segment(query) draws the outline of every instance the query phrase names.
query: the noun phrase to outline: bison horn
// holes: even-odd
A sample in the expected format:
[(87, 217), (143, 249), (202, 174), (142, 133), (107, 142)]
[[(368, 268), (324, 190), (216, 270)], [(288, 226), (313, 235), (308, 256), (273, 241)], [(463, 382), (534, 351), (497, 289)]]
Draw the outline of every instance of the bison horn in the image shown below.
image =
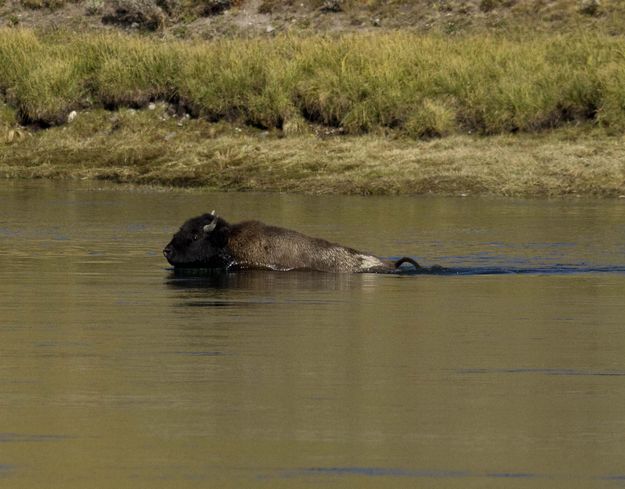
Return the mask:
[(206, 225), (202, 228), (205, 233), (209, 233), (213, 231), (216, 227), (217, 223), (217, 219), (214, 219), (211, 223)]
[(215, 216), (215, 210), (212, 210), (210, 214), (214, 216)]

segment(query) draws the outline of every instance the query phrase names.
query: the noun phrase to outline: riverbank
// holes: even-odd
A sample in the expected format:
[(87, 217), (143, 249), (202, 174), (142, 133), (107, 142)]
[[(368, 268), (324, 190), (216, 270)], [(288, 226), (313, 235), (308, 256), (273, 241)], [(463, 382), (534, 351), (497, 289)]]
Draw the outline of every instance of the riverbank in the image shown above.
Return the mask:
[(42, 35), (29, 30), (0, 29), (0, 92), (22, 125), (44, 128), (65, 124), (71, 111), (98, 108), (144, 108), (156, 100), (171, 104), (178, 113), (212, 121), (227, 121), (270, 130), (277, 129), (290, 134), (304, 132), (309, 124), (320, 125), (354, 136), (388, 129), (416, 139), (461, 134), (494, 134), (544, 131), (586, 121), (619, 132), (625, 130), (625, 47), (619, 38), (602, 34), (539, 35), (521, 39), (487, 35), (459, 37), (426, 36), (401, 32), (331, 36), (280, 36), (270, 39), (222, 39), (209, 42), (183, 41), (163, 41), (156, 38), (117, 34), (77, 34), (66, 32)]
[(569, 127), (542, 134), (509, 134), (493, 136), (457, 135), (428, 140), (417, 140), (389, 135), (338, 136), (321, 132), (288, 136), (282, 133), (169, 115), (165, 104), (158, 104), (151, 110), (122, 109), (114, 113), (100, 109), (81, 113), (69, 124), (44, 130), (13, 132), (11, 142), (0, 145), (0, 178), (100, 179), (117, 182), (169, 186), (204, 187), (223, 190), (293, 192), (320, 194), (332, 193), (370, 195), (403, 194), (492, 195), (515, 196), (582, 196), (621, 197), (625, 195), (625, 140), (597, 128)]
[(208, 187), (229, 190), (253, 190), (361, 194), (408, 194), (587, 195), (617, 197), (625, 194), (625, 154), (623, 142), (625, 127), (625, 48), (619, 38), (602, 34), (539, 35), (530, 39), (484, 35), (449, 38), (401, 32), (331, 36), (280, 36), (269, 39), (223, 39), (211, 42), (170, 41), (124, 34), (74, 34), (66, 32), (39, 34), (29, 30), (0, 29), (0, 172), (0, 176), (12, 178), (96, 178), (125, 182)]

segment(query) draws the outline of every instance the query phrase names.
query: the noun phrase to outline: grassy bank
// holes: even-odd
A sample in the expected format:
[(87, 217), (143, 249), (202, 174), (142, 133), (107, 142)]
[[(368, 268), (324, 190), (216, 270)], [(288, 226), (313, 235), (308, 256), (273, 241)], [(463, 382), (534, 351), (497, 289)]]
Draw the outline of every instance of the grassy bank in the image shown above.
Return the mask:
[(501, 135), (488, 137), (457, 135), (424, 141), (373, 135), (320, 137), (313, 134), (284, 137), (278, 132), (264, 132), (227, 124), (168, 116), (166, 105), (158, 105), (154, 110), (134, 111), (126, 108), (114, 113), (99, 109), (82, 113), (70, 124), (38, 132), (15, 135), (12, 142), (0, 147), (0, 177), (25, 178), (101, 179), (119, 182), (173, 186), (203, 186), (216, 189), (358, 194), (404, 194), (423, 193), (522, 196), (587, 195), (609, 197), (625, 196), (625, 145), (623, 139), (606, 135), (601, 129), (567, 128), (540, 134)]
[[(616, 196), (625, 194), (625, 157), (622, 136), (625, 127), (625, 43), (605, 35), (550, 35), (525, 40), (488, 36), (453, 38), (398, 33), (313, 37), (279, 36), (273, 39), (163, 42), (157, 39), (115, 34), (57, 34), (40, 37), (28, 30), (0, 29), (0, 150), (0, 176), (15, 177), (105, 178), (119, 181), (173, 185), (201, 185), (224, 189), (359, 193), (484, 193), (510, 195), (557, 195), (574, 194)], [(77, 118), (67, 122), (71, 111), (77, 111)]]
[(401, 33), (349, 35), (336, 38), (318, 37), (279, 37), (267, 40), (221, 40), (204, 43), (181, 41), (163, 43), (158, 40), (120, 35), (59, 35), (40, 39), (31, 31), (5, 29), (0, 32), (0, 90), (24, 124), (61, 125), (71, 110), (102, 107), (141, 107), (154, 100), (173, 102), (191, 115), (213, 121), (226, 120), (263, 128), (299, 132), (306, 123), (320, 124), (352, 135), (390, 129), (415, 138), (465, 133), (496, 134), (520, 131), (538, 131), (567, 125), (575, 121), (590, 121), (618, 132), (625, 128), (625, 46), (620, 39), (597, 35), (542, 36), (524, 41), (485, 36), (457, 38), (426, 37)]

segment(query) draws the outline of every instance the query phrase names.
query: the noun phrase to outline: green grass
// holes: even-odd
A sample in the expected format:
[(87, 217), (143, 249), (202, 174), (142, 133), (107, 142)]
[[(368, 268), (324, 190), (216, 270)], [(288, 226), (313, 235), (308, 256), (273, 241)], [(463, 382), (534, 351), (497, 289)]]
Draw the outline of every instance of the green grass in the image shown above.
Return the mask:
[[(448, 38), (401, 33), (303, 37), (282, 35), (272, 39), (225, 39), (208, 42), (172, 41), (117, 34), (73, 34), (57, 32), (43, 37), (27, 30), (0, 28), (0, 176), (11, 177), (105, 178), (118, 181), (170, 185), (200, 185), (222, 189), (391, 194), (396, 193), (481, 193), (507, 195), (625, 195), (625, 152), (621, 138), (625, 129), (625, 46), (619, 38), (598, 34), (542, 35), (527, 39), (483, 35)], [(68, 124), (67, 115), (77, 109), (78, 117)], [(156, 100), (156, 110), (142, 109)]]
[(163, 42), (159, 40), (121, 35), (92, 35), (59, 34), (41, 39), (28, 30), (1, 29), (0, 38), (0, 89), (25, 122), (59, 126), (71, 110), (82, 108), (142, 107), (154, 99), (182, 104), (192, 115), (213, 121), (224, 120), (278, 130), (292, 119), (339, 129), (349, 135), (392, 130), (417, 138), (466, 133), (493, 134), (541, 131), (580, 122), (590, 122), (620, 132), (625, 126), (625, 46), (619, 39), (603, 35), (545, 35), (524, 41), (488, 35), (451, 38), (400, 33), (345, 35), (341, 37), (279, 37), (272, 39)]

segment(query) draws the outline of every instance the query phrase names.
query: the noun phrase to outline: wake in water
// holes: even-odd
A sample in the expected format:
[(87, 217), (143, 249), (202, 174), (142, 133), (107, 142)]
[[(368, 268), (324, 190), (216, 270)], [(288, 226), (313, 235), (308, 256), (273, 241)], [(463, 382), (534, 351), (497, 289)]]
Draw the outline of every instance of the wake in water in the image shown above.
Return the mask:
[[(494, 266), (443, 267), (438, 265), (427, 267), (416, 268), (406, 265), (394, 271), (384, 273), (384, 275), (415, 276), (426, 275), (459, 276), (496, 275), (562, 275), (585, 274), (625, 274), (625, 266), (599, 266), (577, 265), (561, 265), (557, 264), (550, 266), (543, 265), (534, 267)], [(253, 273), (255, 270), (238, 270), (182, 269), (167, 268), (171, 273), (171, 277), (180, 279), (198, 277), (204, 277), (221, 278)], [(271, 273), (283, 274), (288, 273), (303, 273), (310, 272), (311, 276), (338, 275), (332, 273), (301, 270), (277, 270)], [(337, 274), (341, 275), (351, 275), (349, 274)]]
[(556, 275), (579, 274), (604, 273), (615, 273), (620, 274), (625, 273), (625, 266), (589, 266), (584, 264), (578, 265), (563, 265), (557, 264), (552, 266), (520, 267), (492, 266), (458, 267), (443, 267), (439, 266), (425, 267), (417, 269), (406, 267), (399, 269), (396, 273), (403, 276), (420, 275), (511, 275), (517, 274), (520, 275)]

